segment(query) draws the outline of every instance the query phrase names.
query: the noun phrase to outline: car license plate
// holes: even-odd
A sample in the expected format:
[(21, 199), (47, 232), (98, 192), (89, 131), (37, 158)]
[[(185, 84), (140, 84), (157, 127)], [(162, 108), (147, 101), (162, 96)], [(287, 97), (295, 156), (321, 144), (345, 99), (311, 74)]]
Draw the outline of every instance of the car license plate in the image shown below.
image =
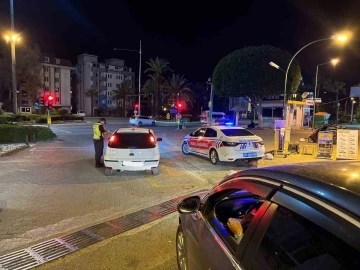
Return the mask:
[(251, 152), (253, 153), (245, 153), (244, 152), (243, 157), (257, 157), (257, 153)]
[(124, 161), (123, 162), (123, 166), (136, 167), (142, 167), (144, 163), (142, 162), (125, 161)]

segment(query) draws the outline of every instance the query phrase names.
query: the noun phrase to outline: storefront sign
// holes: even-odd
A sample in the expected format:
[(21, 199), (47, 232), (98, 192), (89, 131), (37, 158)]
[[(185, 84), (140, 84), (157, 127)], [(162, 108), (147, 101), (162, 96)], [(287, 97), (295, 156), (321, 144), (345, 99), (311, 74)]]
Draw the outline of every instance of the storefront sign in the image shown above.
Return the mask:
[(339, 159), (358, 159), (358, 130), (354, 130), (338, 129), (337, 132), (337, 145), (336, 158)]

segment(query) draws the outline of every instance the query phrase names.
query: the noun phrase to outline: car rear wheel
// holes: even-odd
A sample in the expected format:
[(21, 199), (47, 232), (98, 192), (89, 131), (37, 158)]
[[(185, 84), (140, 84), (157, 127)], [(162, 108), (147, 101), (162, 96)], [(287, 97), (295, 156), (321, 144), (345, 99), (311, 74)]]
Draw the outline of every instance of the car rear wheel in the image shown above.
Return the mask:
[(154, 168), (152, 170), (152, 174), (154, 175), (158, 175), (159, 173), (159, 167)]
[(189, 148), (188, 143), (184, 142), (182, 146), (182, 150), (183, 154), (188, 155), (190, 153), (190, 149)]
[(142, 122), (140, 122), (139, 121), (138, 126), (142, 126)]
[(105, 176), (111, 176), (112, 174), (112, 170), (107, 168), (105, 168), (104, 172)]
[(182, 270), (186, 270), (187, 268), (187, 261), (185, 249), (184, 235), (181, 225), (179, 225), (177, 230), (176, 239), (176, 245), (177, 259), (178, 269)]
[(248, 163), (248, 167), (253, 168), (257, 168), (258, 166), (258, 160), (256, 159), (251, 159), (253, 160), (249, 160)]
[(155, 126), (155, 121), (154, 121), (150, 124), (153, 126)]
[(218, 155), (216, 150), (215, 149), (211, 149), (210, 154), (210, 162), (214, 165), (216, 165), (218, 161)]

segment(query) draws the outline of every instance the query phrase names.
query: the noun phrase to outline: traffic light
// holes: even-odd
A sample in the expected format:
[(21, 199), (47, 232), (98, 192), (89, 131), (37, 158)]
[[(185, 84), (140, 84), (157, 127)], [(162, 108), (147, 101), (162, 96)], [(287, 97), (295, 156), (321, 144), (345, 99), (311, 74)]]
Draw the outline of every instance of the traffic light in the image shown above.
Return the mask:
[(48, 109), (51, 110), (54, 102), (54, 96), (52, 95), (50, 95), (47, 97)]
[(39, 98), (39, 102), (40, 106), (44, 106), (44, 96), (42, 96)]
[(138, 109), (138, 104), (135, 104), (135, 109)]

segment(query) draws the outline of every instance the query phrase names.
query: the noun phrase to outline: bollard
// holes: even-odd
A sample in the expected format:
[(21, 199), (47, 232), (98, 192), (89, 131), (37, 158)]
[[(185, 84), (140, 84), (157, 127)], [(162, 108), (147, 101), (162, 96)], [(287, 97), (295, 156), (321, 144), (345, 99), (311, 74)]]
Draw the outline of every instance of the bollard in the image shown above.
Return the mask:
[(36, 143), (36, 135), (37, 134), (33, 133), (33, 142)]
[(29, 142), (29, 136), (30, 135), (26, 134), (25, 139), (25, 143), (28, 144)]

